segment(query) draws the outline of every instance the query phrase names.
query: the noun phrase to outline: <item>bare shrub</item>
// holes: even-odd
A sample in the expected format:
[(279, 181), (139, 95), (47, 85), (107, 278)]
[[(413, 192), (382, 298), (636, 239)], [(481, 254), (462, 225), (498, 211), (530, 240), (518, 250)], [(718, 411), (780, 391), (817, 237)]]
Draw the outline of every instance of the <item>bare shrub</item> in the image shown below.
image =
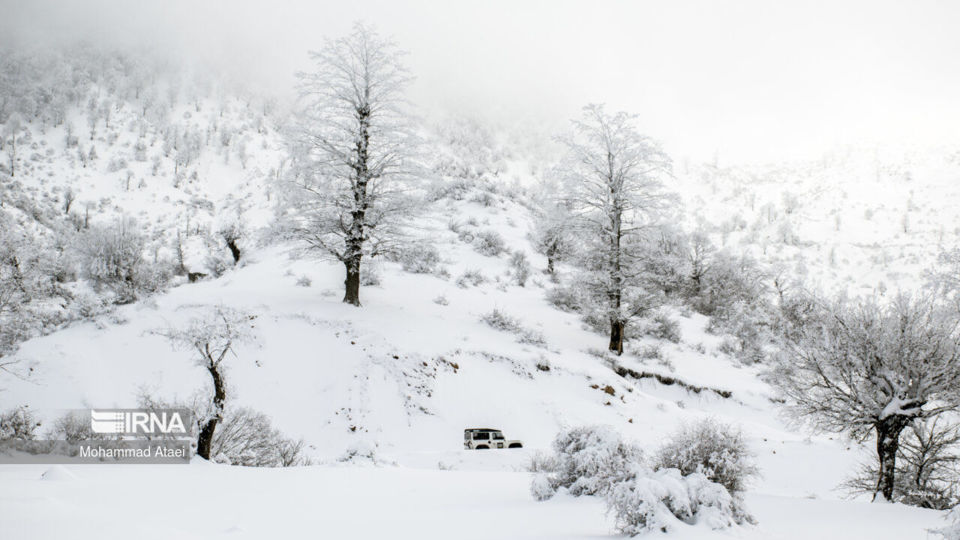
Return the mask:
[(250, 467), (285, 467), (306, 464), (307, 460), (302, 454), (304, 442), (286, 438), (273, 426), (269, 416), (246, 407), (227, 409), (212, 440), (211, 454), (217, 462)]
[(669, 341), (673, 343), (679, 343), (681, 339), (680, 329), (678, 322), (664, 313), (658, 313), (646, 328), (646, 334), (649, 336)]
[(502, 331), (514, 334), (518, 337), (518, 342), (528, 344), (542, 346), (546, 344), (544, 337), (540, 332), (524, 327), (522, 323), (517, 319), (512, 317), (499, 309), (494, 310), (482, 316), (481, 320), (493, 328)]
[(135, 221), (130, 219), (124, 219), (110, 226), (91, 227), (85, 234), (81, 241), (82, 260), (85, 277), (93, 282), (96, 286), (109, 288), (117, 295), (116, 302), (122, 304), (135, 301), (141, 292), (154, 292), (163, 288), (170, 275), (161, 269), (148, 265), (143, 258), (146, 241)]
[(502, 236), (495, 230), (489, 229), (478, 232), (475, 237), (473, 243), (475, 249), (480, 253), (487, 256), (497, 257), (506, 251), (506, 245)]
[(421, 274), (431, 274), (438, 271), (441, 263), (440, 253), (434, 245), (424, 242), (420, 242), (403, 247), (397, 254), (392, 257), (394, 261), (400, 263), (404, 271)]
[(530, 276), (531, 272), (531, 266), (525, 253), (521, 251), (516, 251), (511, 255), (509, 263), (511, 268), (511, 274), (516, 284), (521, 287), (525, 287), (526, 283)]
[(580, 293), (576, 288), (557, 285), (546, 293), (547, 301), (563, 311), (570, 312), (578, 312), (581, 310), (583, 301)]
[(378, 267), (371, 264), (368, 264), (361, 267), (360, 274), (360, 284), (364, 286), (377, 286), (381, 285), (381, 275)]
[(70, 412), (58, 418), (55, 422), (49, 438), (56, 440), (65, 440), (71, 444), (83, 441), (104, 439), (104, 435), (96, 433), (92, 430), (89, 415), (76, 412)]
[(466, 288), (473, 285), (475, 287), (487, 282), (487, 278), (482, 274), (480, 270), (475, 269), (471, 269), (463, 272), (460, 277), (457, 278), (456, 283), (459, 288)]

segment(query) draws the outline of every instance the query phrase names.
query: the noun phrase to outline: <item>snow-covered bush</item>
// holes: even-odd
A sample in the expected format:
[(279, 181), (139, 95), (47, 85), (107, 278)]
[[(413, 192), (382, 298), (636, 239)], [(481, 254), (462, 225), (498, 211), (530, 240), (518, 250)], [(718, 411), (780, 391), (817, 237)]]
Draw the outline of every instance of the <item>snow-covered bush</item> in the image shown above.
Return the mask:
[(354, 463), (358, 462), (365, 463), (380, 463), (380, 458), (378, 455), (378, 444), (367, 441), (358, 441), (351, 444), (341, 456), (336, 460), (343, 463)]
[(21, 406), (6, 411), (0, 414), (0, 441), (7, 440), (34, 440), (36, 435), (36, 429), (40, 424), (27, 406)]
[(77, 443), (83, 441), (103, 439), (104, 435), (96, 433), (92, 430), (89, 415), (76, 412), (71, 412), (62, 416), (56, 420), (49, 438), (55, 440), (65, 440), (69, 443)]
[(439, 252), (435, 246), (429, 243), (423, 242), (419, 242), (404, 247), (397, 253), (391, 256), (391, 259), (400, 263), (404, 271), (413, 273), (428, 274), (434, 273), (438, 270), (441, 263), (441, 257)]
[(494, 310), (481, 316), (481, 320), (493, 328), (502, 331), (514, 334), (518, 337), (517, 341), (521, 343), (537, 345), (541, 346), (546, 344), (544, 337), (540, 332), (524, 327), (522, 323), (517, 319), (512, 317), (499, 309)]
[(215, 250), (208, 253), (204, 260), (203, 268), (207, 271), (202, 273), (208, 273), (215, 277), (221, 277), (231, 269), (234, 265), (232, 257), (218, 250)]
[(546, 472), (554, 472), (557, 468), (558, 463), (555, 456), (539, 450), (537, 450), (531, 456), (528, 468), (529, 471), (537, 473)]
[(736, 521), (732, 497), (722, 485), (711, 481), (703, 474), (695, 472), (684, 476), (678, 469), (662, 469), (652, 472), (642, 467), (636, 467), (629, 478), (613, 485), (606, 494), (608, 512), (615, 516), (617, 531), (632, 536), (652, 531), (670, 532), (679, 522), (690, 524), (704, 523), (712, 529), (730, 528)]
[(642, 278), (648, 288), (659, 291), (668, 296), (678, 295), (688, 288), (688, 282), (696, 275), (694, 263), (698, 262), (697, 255), (702, 254), (691, 245), (692, 239), (676, 226), (668, 224), (661, 224), (650, 231), (636, 246)]
[(710, 480), (721, 484), (733, 495), (743, 492), (749, 480), (759, 473), (753, 453), (748, 448), (741, 431), (737, 428), (712, 419), (705, 419), (695, 423), (684, 425), (678, 430), (661, 446), (654, 459), (656, 468), (676, 468), (686, 475), (696, 472), (704, 473)]
[(269, 416), (249, 408), (227, 408), (213, 438), (211, 452), (216, 462), (251, 467), (284, 467), (301, 465), (307, 462), (302, 454), (303, 442), (284, 437), (273, 425)]
[(521, 287), (525, 287), (527, 281), (531, 273), (531, 266), (525, 253), (521, 251), (516, 251), (511, 255), (510, 260), (511, 274), (516, 284)]
[(146, 240), (133, 220), (124, 219), (113, 225), (92, 227), (84, 235), (81, 243), (82, 259), (85, 277), (98, 286), (109, 288), (116, 294), (116, 303), (128, 303), (136, 300), (139, 292), (159, 290), (165, 282), (165, 274), (147, 265), (144, 259)]
[(368, 264), (361, 267), (360, 276), (360, 284), (364, 286), (379, 286), (381, 283), (381, 275), (378, 267), (371, 264)]
[(583, 300), (580, 291), (573, 287), (558, 285), (548, 291), (546, 295), (547, 301), (562, 311), (571, 312), (577, 312), (581, 309)]
[(487, 278), (482, 274), (480, 270), (474, 269), (464, 271), (457, 279), (456, 283), (459, 288), (466, 288), (470, 285), (475, 287), (487, 282)]
[(543, 472), (539, 472), (533, 476), (530, 489), (531, 493), (535, 500), (540, 501), (544, 501), (552, 498), (556, 491), (556, 489), (547, 473)]
[(754, 520), (747, 512), (743, 505), (742, 494), (751, 478), (759, 474), (754, 455), (749, 449), (739, 429), (713, 419), (705, 419), (696, 423), (684, 425), (669, 438), (657, 452), (654, 461), (654, 466), (658, 469), (677, 469), (684, 475), (702, 473), (709, 481), (718, 483), (728, 491), (733, 501), (732, 511), (737, 522)]
[[(643, 459), (643, 452), (638, 446), (625, 442), (617, 432), (606, 426), (583, 426), (566, 430), (559, 433), (552, 444), (555, 454), (551, 473), (546, 476), (553, 491), (565, 487), (573, 496), (604, 494), (612, 485), (629, 477), (632, 473), (633, 467)], [(535, 491), (542, 496), (547, 495), (542, 480), (534, 479), (539, 485)]]
[(678, 322), (665, 313), (658, 313), (646, 327), (646, 334), (652, 337), (666, 340), (675, 343), (680, 343), (681, 336)]
[(474, 248), (483, 255), (495, 257), (501, 255), (506, 249), (506, 245), (502, 236), (496, 230), (488, 229), (477, 233), (473, 241)]
[(705, 269), (690, 292), (694, 306), (701, 314), (723, 317), (723, 311), (739, 304), (753, 306), (761, 303), (766, 292), (766, 277), (754, 259), (747, 256), (736, 256), (723, 252), (710, 256)]

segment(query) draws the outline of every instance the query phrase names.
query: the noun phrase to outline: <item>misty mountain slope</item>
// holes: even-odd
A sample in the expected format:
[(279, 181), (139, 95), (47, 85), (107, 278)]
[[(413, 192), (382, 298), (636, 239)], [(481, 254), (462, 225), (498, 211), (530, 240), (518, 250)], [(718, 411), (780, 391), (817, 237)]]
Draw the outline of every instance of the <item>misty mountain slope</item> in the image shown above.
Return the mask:
[[(529, 449), (546, 448), (561, 426), (607, 423), (652, 449), (683, 421), (708, 416), (743, 426), (766, 474), (756, 489), (778, 495), (836, 497), (831, 490), (860, 454), (824, 437), (810, 439), (784, 427), (767, 386), (758, 379), (761, 366), (747, 366), (719, 351), (724, 337), (706, 333), (707, 318), (670, 309), (682, 327), (679, 344), (647, 337), (636, 340), (616, 363), (635, 375), (619, 376), (601, 352), (607, 338), (586, 328), (576, 315), (560, 311), (544, 299), (551, 283), (537, 271), (523, 288), (509, 280), (507, 254), (494, 257), (478, 254), (476, 241), (450, 228), (497, 231), (511, 249), (527, 251), (536, 270), (546, 262), (531, 249), (525, 233), (532, 217), (521, 205), (495, 195), (492, 203), (476, 192), (459, 200), (439, 199), (424, 215), (419, 233), (434, 242), (442, 256), (442, 275), (412, 274), (393, 262), (377, 262), (380, 284), (362, 288), (362, 309), (341, 304), (342, 266), (301, 257), (290, 243), (251, 252), (244, 265), (218, 278), (178, 287), (107, 315), (25, 343), (17, 355), (38, 365), (29, 381), (11, 381), (3, 399), (29, 405), (40, 413), (69, 406), (135, 406), (140, 387), (165, 400), (188, 399), (195, 391), (208, 389), (207, 376), (186, 351), (177, 351), (151, 331), (181, 324), (202, 306), (221, 303), (256, 313), (260, 345), (240, 349), (227, 370), (233, 403), (266, 412), (287, 435), (305, 438), (311, 454), (322, 461), (336, 460), (349, 452), (372, 455), (375, 461), (419, 467), (525, 469), (528, 450), (485, 456), (460, 450), (464, 427), (490, 426), (503, 429), (508, 437), (522, 439)], [(483, 320), (496, 310), (519, 322), (526, 335), (497, 329)], [(795, 472), (800, 463), (816, 464), (824, 475), (808, 476)], [(487, 281), (474, 285), (459, 279), (469, 270)], [(644, 358), (649, 347), (659, 347), (659, 358)]]
[[(283, 165), (282, 140), (268, 125), (269, 119), (237, 98), (223, 96), (220, 101), (198, 98), (192, 103), (170, 105), (159, 119), (143, 113), (136, 102), (109, 100), (109, 121), (81, 108), (68, 108), (63, 125), (41, 129), (30, 123), (19, 135), (22, 149), (16, 161), (18, 171), (10, 181), (25, 194), (56, 209), (83, 225), (108, 223), (121, 217), (135, 219), (159, 246), (158, 257), (169, 257), (174, 233), (181, 232), (184, 237), (212, 231), (229, 220), (253, 229), (263, 227), (272, 215), (268, 179)], [(111, 95), (95, 87), (91, 92), (97, 95)]]
[(771, 166), (681, 167), (678, 185), (688, 207), (699, 209), (690, 218), (690, 225), (710, 232), (717, 247), (746, 251), (794, 287), (799, 286), (855, 295), (891, 292), (923, 286), (940, 253), (954, 249), (960, 242), (960, 218), (955, 210), (959, 198), (960, 163), (951, 147), (918, 150), (852, 147), (826, 155), (818, 162), (789, 162)]
[[(66, 406), (134, 406), (134, 388), (145, 384), (158, 396), (184, 396), (206, 385), (206, 373), (192, 365), (189, 353), (172, 351), (163, 339), (143, 332), (185, 320), (197, 305), (220, 302), (256, 312), (261, 346), (241, 348), (229, 364), (229, 387), (236, 403), (267, 412), (286, 434), (306, 437), (311, 456), (332, 464), (347, 451), (374, 457), (377, 468), (357, 467), (368, 460), (357, 456), (349, 466), (282, 469), (252, 469), (195, 463), (187, 468), (163, 466), (69, 467), (75, 479), (53, 482), (37, 479), (50, 466), (0, 467), (2, 494), (19, 493), (0, 513), (35, 538), (54, 538), (68, 528), (76, 535), (109, 534), (117, 528), (87, 506), (99, 500), (124, 509), (130, 502), (115, 500), (132, 475), (152, 487), (137, 505), (175, 496), (195, 501), (178, 519), (142, 529), (143, 537), (254, 538), (320, 528), (330, 535), (390, 536), (390, 531), (415, 530), (424, 538), (479, 537), (489, 533), (463, 530), (463, 522), (491, 521), (515, 538), (560, 534), (589, 538), (608, 536), (611, 526), (599, 500), (562, 496), (540, 504), (529, 495), (529, 473), (524, 472), (531, 450), (545, 448), (561, 425), (608, 423), (651, 450), (681, 421), (708, 415), (743, 426), (764, 474), (747, 494), (747, 503), (761, 524), (734, 533), (741, 538), (804, 538), (843, 531), (847, 538), (899, 537), (941, 523), (937, 512), (837, 500), (833, 487), (860, 456), (835, 441), (791, 433), (783, 427), (755, 368), (739, 366), (734, 359), (712, 353), (720, 338), (703, 333), (702, 317), (681, 318), (684, 339), (678, 344), (662, 344), (676, 371), (655, 363), (623, 357), (623, 364), (732, 391), (731, 399), (706, 391), (696, 393), (649, 379), (637, 382), (618, 377), (598, 358), (584, 351), (584, 345), (603, 344), (604, 337), (583, 329), (577, 318), (547, 305), (538, 286), (500, 290), (492, 283), (464, 289), (445, 279), (402, 272), (393, 262), (381, 265), (381, 286), (363, 288), (365, 306), (359, 309), (340, 303), (341, 268), (334, 265), (290, 259), (285, 246), (257, 252), (247, 265), (220, 278), (181, 286), (144, 302), (119, 308), (116, 318), (106, 317), (27, 342), (18, 354), (44, 361), (36, 380), (8, 385), (3, 398), (26, 403), (41, 412)], [(525, 345), (477, 320), (510, 296), (513, 315), (543, 333), (546, 347)], [(525, 442), (527, 449), (481, 452), (461, 449), (461, 429), (479, 425), (496, 427)], [(449, 268), (456, 275), (457, 254), (494, 276), (504, 259), (476, 259), (471, 248), (450, 237)], [(677, 538), (727, 538), (702, 526), (679, 529)], [(42, 517), (22, 497), (48, 497)], [(266, 492), (285, 495), (263, 502), (256, 494)], [(313, 280), (310, 288), (295, 285), (304, 274)], [(446, 295), (447, 306), (433, 303), (436, 293)], [(214, 499), (196, 498), (216, 485)], [(691, 349), (702, 342), (708, 353), (702, 356)], [(535, 364), (547, 361), (551, 371), (540, 371)], [(442, 519), (432, 512), (444, 507)]]

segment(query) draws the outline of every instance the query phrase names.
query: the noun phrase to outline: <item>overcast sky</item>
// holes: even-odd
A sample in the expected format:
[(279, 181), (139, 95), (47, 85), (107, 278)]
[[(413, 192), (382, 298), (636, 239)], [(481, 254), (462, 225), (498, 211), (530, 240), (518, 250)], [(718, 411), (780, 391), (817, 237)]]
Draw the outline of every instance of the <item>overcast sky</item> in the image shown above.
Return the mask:
[(346, 34), (355, 20), (365, 20), (396, 39), (409, 53), (409, 66), (417, 77), (411, 96), (425, 112), (464, 112), (502, 121), (527, 121), (546, 132), (558, 128), (586, 102), (606, 102), (610, 107), (638, 113), (644, 131), (665, 141), (672, 152), (706, 158), (717, 151), (724, 160), (809, 156), (835, 144), (909, 140), (925, 142), (956, 138), (960, 119), (960, 2), (932, 1), (705, 1), (613, 2), (591, 1), (348, 1), (326, 2), (178, 1), (97, 1), (0, 0), (0, 31), (11, 39), (35, 41), (83, 36), (125, 44), (139, 43), (205, 58), (280, 90), (291, 87), (293, 71), (306, 67), (306, 49), (319, 48), (324, 37)]

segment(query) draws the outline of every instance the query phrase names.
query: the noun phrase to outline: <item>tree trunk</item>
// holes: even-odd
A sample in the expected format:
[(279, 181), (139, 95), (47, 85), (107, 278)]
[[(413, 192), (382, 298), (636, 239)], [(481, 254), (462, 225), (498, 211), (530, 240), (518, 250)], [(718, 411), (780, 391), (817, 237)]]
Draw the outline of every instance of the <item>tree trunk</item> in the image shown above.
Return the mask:
[(226, 243), (231, 253), (234, 260), (235, 265), (238, 263), (241, 257), (241, 251), (237, 244), (235, 239), (227, 239)]
[(359, 290), (360, 288), (360, 275), (361, 255), (358, 254), (344, 261), (346, 273), (345, 284), (345, 295), (342, 302), (356, 306), (360, 306)]
[(546, 274), (553, 275), (555, 271), (555, 259), (559, 251), (559, 247), (556, 241), (551, 241), (547, 247), (546, 251), (547, 263)]
[(610, 337), (609, 350), (617, 353), (617, 355), (622, 355), (623, 351), (623, 347), (624, 321), (613, 319), (611, 321), (611, 333)]
[(369, 177), (368, 161), (369, 157), (369, 149), (370, 109), (364, 105), (356, 111), (359, 128), (356, 150), (357, 161), (354, 167), (357, 176), (352, 180), (353, 184), (354, 207), (351, 212), (351, 223), (343, 260), (346, 272), (344, 302), (359, 307), (360, 270), (366, 231), (365, 215), (370, 203), (367, 192)]
[(895, 415), (877, 423), (875, 427), (877, 434), (877, 450), (879, 461), (879, 477), (873, 500), (876, 501), (879, 494), (886, 501), (892, 502), (894, 493), (896, 456), (898, 451), (900, 434), (910, 421), (909, 417)]
[(214, 388), (214, 414), (202, 427), (198, 438), (197, 451), (197, 455), (209, 461), (211, 452), (214, 433), (218, 423), (223, 419), (223, 414), (225, 399), (225, 390), (223, 378), (219, 371), (218, 366), (211, 364), (206, 367), (210, 373), (213, 380)]

